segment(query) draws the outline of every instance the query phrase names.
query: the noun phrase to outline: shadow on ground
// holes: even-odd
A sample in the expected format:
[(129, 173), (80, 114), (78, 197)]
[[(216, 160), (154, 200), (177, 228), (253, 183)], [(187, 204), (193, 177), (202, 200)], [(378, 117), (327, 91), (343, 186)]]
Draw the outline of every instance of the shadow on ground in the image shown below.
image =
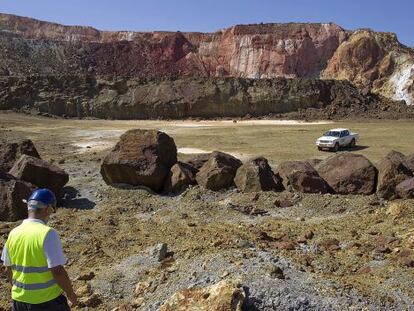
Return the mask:
[[(369, 146), (357, 145), (359, 146), (351, 147), (353, 148), (348, 147), (340, 148), (340, 150), (338, 151), (345, 152), (351, 152), (364, 150), (370, 148)], [(327, 149), (323, 149), (319, 151), (326, 152), (330, 152), (335, 153), (334, 151)]]
[(59, 206), (65, 208), (73, 208), (85, 210), (92, 209), (96, 206), (96, 203), (92, 201), (87, 198), (82, 198), (80, 195), (78, 190), (72, 187), (68, 186), (69, 187), (65, 187), (64, 186), (62, 199), (59, 200)]

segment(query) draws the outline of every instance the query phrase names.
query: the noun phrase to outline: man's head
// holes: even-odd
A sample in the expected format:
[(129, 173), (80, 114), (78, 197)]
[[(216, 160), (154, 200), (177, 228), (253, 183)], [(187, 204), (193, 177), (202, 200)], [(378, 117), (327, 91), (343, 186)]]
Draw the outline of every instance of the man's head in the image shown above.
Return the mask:
[(49, 218), (49, 217), (54, 211), (56, 207), (56, 198), (53, 192), (48, 189), (38, 189), (32, 193), (28, 200), (27, 199), (28, 213), (30, 218), (35, 218), (40, 219), (46, 222)]

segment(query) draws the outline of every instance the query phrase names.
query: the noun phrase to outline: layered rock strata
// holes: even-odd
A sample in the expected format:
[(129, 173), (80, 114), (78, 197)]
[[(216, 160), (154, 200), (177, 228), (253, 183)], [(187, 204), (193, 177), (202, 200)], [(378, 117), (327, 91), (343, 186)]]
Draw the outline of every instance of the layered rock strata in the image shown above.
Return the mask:
[(98, 78), (92, 75), (74, 76), (59, 76), (0, 77), (0, 110), (13, 109), (38, 112), (71, 117), (88, 117), (126, 119), (185, 118), (194, 117), (210, 118), (221, 117), (241, 117), (246, 115), (257, 116), (291, 112), (310, 108), (319, 109), (327, 108), (329, 114), (333, 116), (343, 108), (348, 112), (353, 109), (357, 114), (372, 110), (378, 110), (383, 103), (374, 95), (363, 96), (360, 91), (347, 81), (308, 79), (289, 79), (281, 78), (260, 80), (237, 78), (182, 78), (178, 79)]

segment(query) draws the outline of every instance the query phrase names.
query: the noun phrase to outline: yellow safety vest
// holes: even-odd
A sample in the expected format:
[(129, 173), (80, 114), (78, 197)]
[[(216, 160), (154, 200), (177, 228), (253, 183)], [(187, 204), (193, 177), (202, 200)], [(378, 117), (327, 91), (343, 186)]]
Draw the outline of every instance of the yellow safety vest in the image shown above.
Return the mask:
[(33, 304), (38, 304), (53, 300), (62, 294), (63, 290), (59, 286), (54, 279), (48, 267), (46, 257), (44, 253), (44, 242), (47, 235), (51, 228), (41, 223), (30, 221), (26, 221), (11, 231), (6, 244), (11, 263), (12, 275), (12, 300)]

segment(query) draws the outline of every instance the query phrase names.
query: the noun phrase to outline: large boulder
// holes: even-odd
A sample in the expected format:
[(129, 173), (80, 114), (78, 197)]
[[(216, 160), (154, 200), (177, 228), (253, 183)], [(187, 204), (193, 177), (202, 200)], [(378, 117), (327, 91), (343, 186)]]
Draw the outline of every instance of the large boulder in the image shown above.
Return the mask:
[(414, 175), (414, 154), (410, 154), (410, 155), (406, 157), (406, 165), (413, 173)]
[(197, 171), (200, 170), (203, 165), (209, 160), (211, 153), (202, 153), (194, 156), (187, 160), (186, 163), (187, 163), (196, 169)]
[(233, 185), (233, 181), (236, 174), (237, 170), (242, 164), (242, 162), (236, 158), (228, 154), (217, 151), (214, 151), (210, 156), (208, 161), (202, 166), (196, 176), (196, 179), (199, 185), (211, 190), (216, 191), (227, 188)]
[(243, 303), (245, 299), (245, 294), (243, 289), (233, 282), (224, 280), (216, 284), (203, 288), (196, 288), (186, 289), (176, 293), (169, 298), (160, 308), (160, 311), (186, 311), (190, 310), (205, 311), (241, 311)]
[(33, 184), (40, 188), (47, 188), (54, 192), (58, 197), (62, 189), (69, 180), (69, 176), (64, 170), (57, 166), (43, 160), (26, 155), (22, 155), (18, 161), (14, 165), (9, 172), (9, 173), (17, 178), (22, 180)]
[(329, 188), (327, 184), (324, 179), (320, 177), (318, 173), (309, 162), (305, 161), (287, 161), (281, 163), (278, 167), (278, 172), (282, 179), (284, 187), (289, 190), (301, 192), (306, 193), (327, 193)]
[(318, 165), (322, 162), (324, 161), (321, 159), (316, 158), (312, 158), (305, 161), (308, 162), (312, 167), (316, 169)]
[(410, 199), (414, 198), (414, 178), (409, 178), (411, 179), (407, 179), (400, 183), (396, 186), (396, 192), (399, 197), (405, 199)]
[(109, 154), (105, 157), (101, 166), (101, 174), (104, 180), (108, 184), (114, 184), (121, 183), (133, 185), (139, 185), (148, 187), (157, 192), (161, 191), (172, 166), (177, 162), (177, 149), (174, 140), (169, 136), (161, 131), (151, 130), (134, 129), (126, 132), (120, 138), (120, 140)]
[(172, 166), (169, 174), (166, 180), (164, 187), (164, 192), (169, 193), (178, 194), (184, 191), (191, 185), (196, 184), (195, 176), (198, 171), (190, 165), (182, 162), (178, 162)]
[(263, 157), (260, 157), (249, 160), (240, 167), (238, 169), (235, 177), (234, 182), (237, 187), (244, 192), (275, 191), (283, 191), (283, 186), (280, 177), (277, 175), (275, 175), (268, 163), (267, 159)]
[(413, 175), (411, 170), (407, 166), (407, 162), (405, 156), (398, 152), (392, 151), (378, 163), (378, 185), (377, 190), (379, 196), (385, 199), (394, 199), (398, 197), (396, 190), (396, 186), (405, 180), (411, 178)]
[(374, 193), (377, 181), (378, 172), (375, 166), (366, 158), (362, 155), (351, 153), (340, 153), (325, 160), (318, 165), (317, 170), (319, 174), (328, 184), (335, 193), (342, 194), (363, 194), (368, 195)]
[(29, 183), (19, 180), (13, 176), (7, 173), (0, 171), (0, 221), (15, 221), (27, 218), (27, 204), (23, 202), (23, 199), (27, 200), (36, 187)]
[(0, 169), (6, 172), (10, 170), (13, 166), (15, 162), (19, 159), (21, 155), (25, 154), (37, 158), (41, 158), (33, 143), (30, 139), (21, 139), (19, 140), (0, 140)]

